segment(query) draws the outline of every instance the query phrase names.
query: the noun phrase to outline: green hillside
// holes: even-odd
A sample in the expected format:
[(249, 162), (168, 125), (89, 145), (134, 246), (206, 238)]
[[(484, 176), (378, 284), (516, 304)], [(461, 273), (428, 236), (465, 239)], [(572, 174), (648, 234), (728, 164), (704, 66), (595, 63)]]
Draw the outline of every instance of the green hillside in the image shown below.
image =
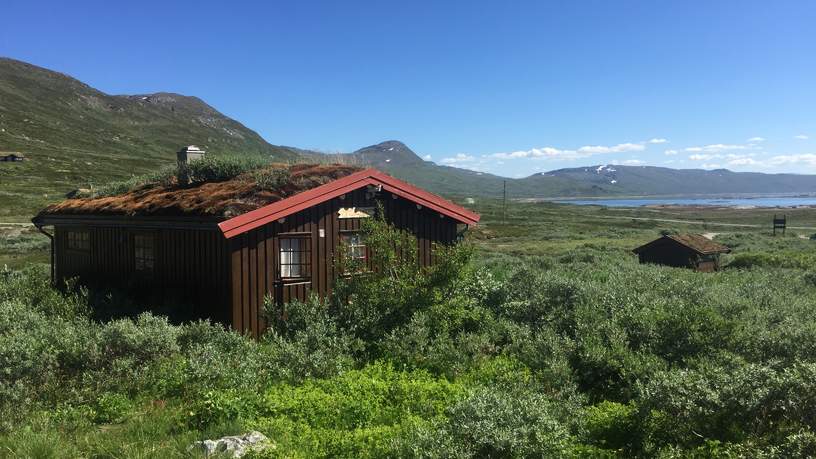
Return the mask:
[(292, 149), (271, 145), (253, 131), (220, 113), (198, 98), (168, 93), (116, 96), (103, 93), (69, 76), (11, 59), (0, 58), (0, 152), (22, 152), (29, 160), (18, 163), (0, 163), (0, 198), (5, 203), (0, 209), (0, 218), (13, 219), (30, 215), (37, 209), (76, 188), (123, 178), (148, 171), (175, 160), (175, 152), (181, 145), (195, 144), (215, 154), (228, 153), (272, 155), (283, 160), (298, 156)]

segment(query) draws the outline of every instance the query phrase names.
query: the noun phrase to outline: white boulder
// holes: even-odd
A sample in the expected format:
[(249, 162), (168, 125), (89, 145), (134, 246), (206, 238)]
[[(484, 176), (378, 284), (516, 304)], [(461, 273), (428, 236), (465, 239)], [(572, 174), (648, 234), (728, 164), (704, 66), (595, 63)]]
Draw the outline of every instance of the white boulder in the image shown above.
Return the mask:
[(188, 451), (198, 451), (203, 453), (204, 457), (219, 456), (223, 457), (227, 453), (228, 457), (239, 458), (243, 456), (250, 451), (260, 451), (274, 446), (266, 436), (257, 431), (253, 431), (240, 436), (229, 436), (214, 440), (209, 440), (197, 441), (188, 447)]

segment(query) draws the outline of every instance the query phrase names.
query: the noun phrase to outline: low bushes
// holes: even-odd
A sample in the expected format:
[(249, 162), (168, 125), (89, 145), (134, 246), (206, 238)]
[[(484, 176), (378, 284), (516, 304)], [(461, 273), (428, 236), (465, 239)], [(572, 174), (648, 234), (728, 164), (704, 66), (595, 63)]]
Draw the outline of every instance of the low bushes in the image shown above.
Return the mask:
[[(181, 170), (176, 166), (168, 166), (151, 173), (131, 177), (127, 179), (106, 184), (96, 188), (92, 187), (76, 196), (82, 198), (115, 196), (148, 186), (170, 186), (178, 184), (178, 177), (186, 176), (191, 184), (226, 181), (248, 172), (260, 169), (269, 164), (269, 161), (261, 157), (251, 156), (209, 156), (190, 162)], [(268, 175), (264, 175), (263, 184), (269, 184)]]
[[(203, 321), (174, 326), (151, 313), (105, 321), (92, 319), (89, 296), (79, 288), (64, 294), (49, 287), (45, 270), (0, 272), (0, 448), (18, 455), (121, 456), (181, 456), (192, 440), (258, 429), (275, 441), (277, 448), (255, 456), (316, 457), (692, 457), (801, 457), (816, 451), (816, 322), (812, 319), (816, 292), (810, 271), (788, 266), (783, 273), (765, 264), (708, 274), (639, 264), (587, 245), (557, 257), (493, 260), (501, 265), (475, 269), (464, 246), (444, 253), (444, 262), (429, 270), (416, 267), (411, 256), (387, 251), (379, 269), (342, 279), (334, 297), (280, 305), (266, 302), (270, 331), (259, 343)], [(392, 228), (378, 229), (373, 221), (371, 245), (391, 243), (405, 237)]]

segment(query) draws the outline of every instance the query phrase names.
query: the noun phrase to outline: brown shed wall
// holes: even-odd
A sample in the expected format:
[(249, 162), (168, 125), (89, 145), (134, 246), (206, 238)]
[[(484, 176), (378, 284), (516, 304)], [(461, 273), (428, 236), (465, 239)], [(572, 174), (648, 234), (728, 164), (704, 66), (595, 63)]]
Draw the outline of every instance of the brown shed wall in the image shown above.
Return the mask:
[[(55, 225), (54, 247), (55, 253), (55, 280), (59, 285), (69, 278), (77, 278), (81, 283), (92, 287), (134, 289), (152, 305), (170, 307), (182, 305), (192, 307), (188, 314), (193, 317), (210, 318), (215, 321), (229, 324), (229, 251), (223, 237), (216, 228), (209, 230), (196, 230), (183, 228), (137, 229), (126, 226), (76, 225)], [(154, 251), (155, 263), (152, 275), (146, 276), (135, 269), (133, 238), (137, 234), (151, 234), (154, 238)], [(69, 231), (88, 231), (90, 249), (86, 252), (68, 249), (67, 236)]]
[(712, 272), (719, 269), (719, 255), (706, 256), (702, 256), (695, 251), (681, 244), (675, 242), (669, 239), (662, 239), (655, 242), (638, 254), (640, 263), (646, 263), (657, 264), (674, 267), (681, 267), (692, 268), (704, 272)]

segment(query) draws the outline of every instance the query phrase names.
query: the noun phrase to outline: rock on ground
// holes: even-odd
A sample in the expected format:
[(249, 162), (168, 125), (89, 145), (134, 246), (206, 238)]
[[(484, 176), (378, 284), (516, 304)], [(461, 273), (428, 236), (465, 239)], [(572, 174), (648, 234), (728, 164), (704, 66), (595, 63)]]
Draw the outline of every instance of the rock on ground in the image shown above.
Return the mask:
[(266, 449), (274, 446), (266, 436), (256, 430), (241, 436), (229, 436), (214, 440), (208, 440), (198, 441), (189, 446), (188, 451), (200, 451), (206, 457), (227, 453), (234, 458), (240, 458), (250, 451), (257, 451)]

